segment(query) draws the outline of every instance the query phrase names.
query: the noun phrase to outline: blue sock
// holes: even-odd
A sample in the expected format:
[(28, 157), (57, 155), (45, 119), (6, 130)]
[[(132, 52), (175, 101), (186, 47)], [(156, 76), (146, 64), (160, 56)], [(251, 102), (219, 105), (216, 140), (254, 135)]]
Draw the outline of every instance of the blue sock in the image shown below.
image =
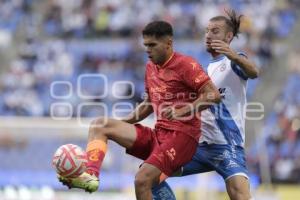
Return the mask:
[(166, 181), (163, 181), (163, 182), (156, 186), (152, 188), (152, 190), (153, 200), (176, 200), (176, 198), (171, 188)]

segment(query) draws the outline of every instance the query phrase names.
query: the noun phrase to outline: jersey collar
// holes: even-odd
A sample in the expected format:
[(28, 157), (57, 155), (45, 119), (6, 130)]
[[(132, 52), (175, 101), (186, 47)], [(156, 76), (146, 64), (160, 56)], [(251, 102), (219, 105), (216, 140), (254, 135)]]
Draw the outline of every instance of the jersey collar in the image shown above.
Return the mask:
[(169, 59), (162, 65), (160, 66), (161, 65), (156, 65), (160, 68), (164, 68), (168, 63), (169, 65), (170, 60), (171, 61), (175, 54), (175, 52), (173, 52)]
[(211, 59), (210, 62), (211, 63), (217, 62), (225, 58), (225, 55), (221, 54), (216, 57)]

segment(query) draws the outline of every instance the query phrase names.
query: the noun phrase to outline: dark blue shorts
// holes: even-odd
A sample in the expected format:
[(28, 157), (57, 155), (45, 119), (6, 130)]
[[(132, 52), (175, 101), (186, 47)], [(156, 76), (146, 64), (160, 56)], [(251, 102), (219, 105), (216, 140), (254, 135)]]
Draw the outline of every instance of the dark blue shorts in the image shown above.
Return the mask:
[(182, 176), (207, 172), (211, 171), (215, 171), (220, 174), (224, 178), (222, 179), (226, 180), (231, 177), (238, 175), (245, 176), (248, 180), (248, 172), (246, 167), (246, 163), (244, 150), (242, 147), (238, 146), (211, 144), (202, 143), (198, 145), (197, 150), (190, 162), (183, 166)]

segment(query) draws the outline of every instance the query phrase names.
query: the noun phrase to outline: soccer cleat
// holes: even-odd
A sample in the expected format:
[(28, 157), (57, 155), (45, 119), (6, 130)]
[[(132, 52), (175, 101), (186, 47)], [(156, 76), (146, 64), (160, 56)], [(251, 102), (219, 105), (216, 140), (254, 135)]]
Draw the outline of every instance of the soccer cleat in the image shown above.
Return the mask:
[(77, 188), (85, 190), (87, 192), (91, 193), (97, 191), (99, 186), (99, 179), (94, 175), (92, 175), (86, 172), (84, 172), (79, 176), (75, 178), (66, 178), (59, 175), (58, 176), (59, 181), (65, 185), (70, 189), (73, 188)]

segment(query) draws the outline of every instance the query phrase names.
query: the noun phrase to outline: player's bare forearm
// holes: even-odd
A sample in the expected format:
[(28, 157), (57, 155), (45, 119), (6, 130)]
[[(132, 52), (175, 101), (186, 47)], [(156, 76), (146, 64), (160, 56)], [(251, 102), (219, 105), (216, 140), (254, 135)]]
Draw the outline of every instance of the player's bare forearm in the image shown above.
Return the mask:
[(176, 118), (186, 116), (196, 111), (200, 111), (204, 110), (214, 104), (217, 104), (221, 102), (221, 96), (218, 90), (215, 86), (210, 80), (206, 85), (203, 86), (199, 92), (199, 97), (191, 104), (189, 104), (181, 108), (173, 110), (172, 107), (167, 107), (163, 112), (163, 116), (171, 120)]
[(249, 78), (254, 79), (258, 77), (259, 73), (259, 71), (255, 64), (247, 58), (245, 56), (239, 55), (235, 53), (236, 55), (231, 58), (231, 60), (243, 69), (243, 70)]
[(147, 99), (145, 99), (142, 103), (137, 106), (134, 111), (130, 113), (127, 117), (123, 118), (122, 121), (132, 124), (136, 123), (144, 119), (152, 113), (153, 113), (153, 109), (151, 104), (149, 100)]
[(199, 97), (193, 102), (193, 105), (196, 111), (200, 111), (204, 110), (214, 104), (217, 104), (221, 102), (221, 96), (218, 90), (214, 84), (210, 81), (202, 88), (201, 88)]

